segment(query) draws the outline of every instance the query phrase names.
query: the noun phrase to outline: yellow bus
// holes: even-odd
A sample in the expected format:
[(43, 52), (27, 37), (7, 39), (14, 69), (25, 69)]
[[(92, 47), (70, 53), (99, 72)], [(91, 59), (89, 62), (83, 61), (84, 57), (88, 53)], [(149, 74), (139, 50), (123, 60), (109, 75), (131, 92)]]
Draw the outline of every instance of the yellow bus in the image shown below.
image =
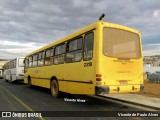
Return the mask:
[(114, 93), (137, 92), (141, 91), (144, 87), (143, 82), (143, 68), (142, 53), (140, 32), (134, 29), (124, 26), (116, 24), (104, 22), (101, 17), (98, 21), (63, 38), (57, 41), (47, 45), (25, 56), (25, 69), (24, 82), (30, 85), (39, 86), (51, 89), (52, 96), (57, 97), (60, 95), (60, 92), (64, 92), (72, 94), (84, 94), (95, 95), (109, 93), (107, 94)]

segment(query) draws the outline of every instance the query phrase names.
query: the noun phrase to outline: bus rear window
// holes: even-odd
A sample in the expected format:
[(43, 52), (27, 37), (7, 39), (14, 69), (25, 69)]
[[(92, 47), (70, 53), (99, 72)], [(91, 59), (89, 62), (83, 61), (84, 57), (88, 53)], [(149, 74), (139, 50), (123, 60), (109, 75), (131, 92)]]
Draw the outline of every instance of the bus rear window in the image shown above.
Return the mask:
[(140, 41), (139, 35), (131, 32), (119, 29), (111, 28), (104, 28), (103, 31), (103, 52), (106, 56), (111, 57), (126, 59), (136, 59), (140, 58), (141, 54)]
[(20, 58), (18, 62), (19, 67), (24, 67), (24, 59), (22, 59)]

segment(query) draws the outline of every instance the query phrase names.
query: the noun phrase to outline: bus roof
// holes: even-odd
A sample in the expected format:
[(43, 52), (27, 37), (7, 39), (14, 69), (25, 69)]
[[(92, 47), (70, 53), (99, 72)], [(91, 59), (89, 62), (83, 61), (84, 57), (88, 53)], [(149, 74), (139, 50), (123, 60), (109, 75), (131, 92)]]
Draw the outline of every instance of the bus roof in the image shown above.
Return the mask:
[(132, 32), (139, 34), (140, 34), (140, 31), (137, 30), (129, 27), (117, 24), (113, 23), (103, 22), (104, 26), (109, 27), (120, 29), (121, 29)]
[(75, 37), (83, 34), (94, 29), (96, 29), (96, 28), (99, 23), (105, 27), (105, 26), (108, 27), (116, 28), (125, 30), (129, 31), (139, 34), (141, 33), (139, 31), (132, 28), (130, 28), (126, 26), (121, 25), (107, 22), (103, 22), (102, 20), (98, 20), (98, 21), (91, 24), (71, 34), (67, 36), (66, 36), (63, 38), (48, 44), (49, 45), (47, 45), (36, 50), (26, 55), (26, 57), (37, 53), (52, 47), (53, 46), (57, 45), (58, 44), (62, 43), (66, 41), (74, 38)]

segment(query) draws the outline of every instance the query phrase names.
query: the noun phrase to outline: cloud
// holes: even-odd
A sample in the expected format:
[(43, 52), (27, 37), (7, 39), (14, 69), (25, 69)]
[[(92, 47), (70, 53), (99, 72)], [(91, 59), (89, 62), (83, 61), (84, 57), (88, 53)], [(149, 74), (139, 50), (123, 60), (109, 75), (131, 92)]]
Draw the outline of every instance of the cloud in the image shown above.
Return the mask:
[[(33, 50), (34, 48), (34, 50), (39, 48), (43, 46), (40, 44), (36, 44), (33, 42), (28, 43), (26, 44), (19, 42), (14, 42), (6, 40), (0, 40), (1, 46), (0, 51), (0, 55), (1, 53), (0, 59), (4, 59), (3, 57), (5, 57), (5, 59), (10, 59), (13, 57), (15, 58), (16, 57), (24, 56), (30, 52), (34, 51)], [(9, 56), (7, 55), (5, 54), (9, 54)]]
[[(160, 44), (160, 7), (159, 9), (160, 4), (159, 0), (153, 0), (155, 1), (147, 0), (120, 0), (116, 1), (108, 0), (51, 0), (0, 0), (0, 40), (4, 40), (8, 41), (11, 45), (1, 45), (1, 49), (4, 48), (9, 50), (13, 49), (14, 52), (16, 52), (16, 46), (17, 48), (17, 54), (22, 47), (24, 51), (20, 52), (24, 55), (22, 52), (26, 53), (25, 51), (33, 51), (39, 47), (47, 44), (64, 37), (65, 36), (98, 20), (99, 16), (103, 13), (107, 14), (103, 21), (110, 22), (120, 24), (131, 27), (137, 29), (141, 32), (144, 49), (145, 54), (155, 52), (147, 46), (152, 46), (151, 44)], [(6, 53), (3, 55), (4, 57), (10, 55)], [(34, 47), (30, 47), (32, 42)], [(158, 47), (156, 50), (160, 52)]]
[(144, 56), (155, 55), (159, 55), (160, 48), (160, 44), (151, 44), (147, 45), (143, 45), (143, 52), (144, 50), (143, 55)]
[(160, 17), (160, 9), (156, 10), (155, 10), (153, 14), (153, 17), (158, 18)]

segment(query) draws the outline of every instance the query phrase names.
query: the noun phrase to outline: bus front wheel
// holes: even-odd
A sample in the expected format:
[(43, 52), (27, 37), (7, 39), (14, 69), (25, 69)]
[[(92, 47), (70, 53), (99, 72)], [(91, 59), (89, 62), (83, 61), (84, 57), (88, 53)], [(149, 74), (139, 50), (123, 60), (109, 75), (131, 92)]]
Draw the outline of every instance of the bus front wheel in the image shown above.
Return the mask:
[(8, 82), (8, 78), (7, 80), (5, 75), (4, 77), (5, 81)]
[(59, 86), (57, 80), (52, 80), (51, 83), (51, 94), (53, 97), (58, 98), (59, 96)]

